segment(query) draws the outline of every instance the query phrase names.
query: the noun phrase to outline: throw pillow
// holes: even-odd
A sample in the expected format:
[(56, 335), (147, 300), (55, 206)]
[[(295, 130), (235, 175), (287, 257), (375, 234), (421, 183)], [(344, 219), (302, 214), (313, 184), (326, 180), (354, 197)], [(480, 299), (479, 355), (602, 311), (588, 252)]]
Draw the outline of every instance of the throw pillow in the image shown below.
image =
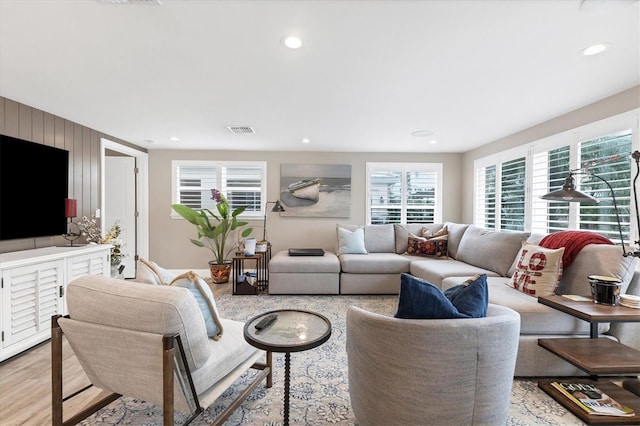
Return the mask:
[(398, 307), (395, 317), (407, 319), (441, 319), (466, 318), (486, 316), (486, 311), (488, 304), (488, 294), (486, 277), (473, 280), (463, 287), (450, 292), (451, 296), (455, 301), (451, 300), (436, 286), (426, 281), (406, 273), (402, 273)]
[(519, 252), (515, 269), (512, 277), (506, 284), (526, 294), (536, 297), (554, 294), (562, 275), (562, 259), (564, 252), (564, 248), (554, 249), (550, 249), (530, 244), (525, 244)]
[(137, 265), (136, 276), (134, 280), (135, 282), (159, 285), (167, 285), (178, 275), (174, 273), (162, 268), (152, 261), (147, 260), (143, 258), (139, 258)]
[(218, 313), (217, 308), (213, 294), (207, 283), (193, 271), (190, 271), (177, 276), (168, 284), (186, 288), (193, 294), (203, 315), (207, 331), (207, 335), (214, 340), (218, 340), (222, 337), (223, 329)]
[(422, 236), (429, 239), (439, 237), (447, 237), (448, 235), (448, 227), (445, 225), (439, 230), (435, 232), (431, 231), (429, 228), (425, 227), (422, 228), (421, 232)]
[(367, 254), (364, 241), (364, 228), (360, 227), (353, 231), (347, 229), (342, 227), (337, 227), (338, 241), (338, 254)]
[(431, 239), (416, 236), (410, 233), (409, 232), (408, 245), (406, 253), (411, 255), (426, 256), (436, 256), (438, 257), (447, 256), (448, 242), (446, 238), (442, 239), (438, 237)]
[(461, 284), (450, 288), (444, 291), (444, 295), (455, 305), (459, 312), (474, 318), (486, 317), (488, 306), (488, 286), (486, 274), (476, 274)]

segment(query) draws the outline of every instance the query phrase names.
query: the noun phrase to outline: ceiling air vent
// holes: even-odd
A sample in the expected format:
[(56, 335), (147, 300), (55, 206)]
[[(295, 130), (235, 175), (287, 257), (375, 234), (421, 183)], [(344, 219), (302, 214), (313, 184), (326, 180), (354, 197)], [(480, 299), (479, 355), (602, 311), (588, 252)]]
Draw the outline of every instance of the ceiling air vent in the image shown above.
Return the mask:
[(249, 126), (227, 126), (230, 132), (234, 133), (235, 134), (253, 134), (256, 132)]

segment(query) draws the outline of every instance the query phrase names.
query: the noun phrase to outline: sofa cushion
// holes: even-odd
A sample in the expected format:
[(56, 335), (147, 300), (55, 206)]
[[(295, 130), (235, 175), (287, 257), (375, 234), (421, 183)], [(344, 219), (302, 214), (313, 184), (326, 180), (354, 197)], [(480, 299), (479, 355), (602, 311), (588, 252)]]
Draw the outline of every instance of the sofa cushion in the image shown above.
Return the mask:
[(621, 246), (598, 244), (590, 244), (582, 248), (569, 267), (563, 269), (563, 275), (557, 290), (557, 294), (573, 294), (591, 297), (590, 286), (587, 277), (590, 275), (602, 275), (616, 277), (622, 280), (621, 293), (626, 293), (628, 286), (632, 279), (638, 260), (635, 256), (623, 257)]
[(412, 276), (408, 274), (402, 274), (400, 292), (398, 302), (398, 307), (395, 317), (406, 319), (444, 319), (482, 317), (486, 316), (487, 304), (487, 291), (486, 280), (477, 279), (456, 288), (450, 292), (452, 299), (448, 298), (439, 288), (427, 281)]
[(175, 277), (169, 284), (171, 286), (187, 288), (194, 296), (204, 319), (207, 332), (207, 335), (215, 340), (219, 340), (222, 337), (223, 329), (213, 294), (207, 283), (193, 271), (189, 271)]
[(439, 287), (444, 279), (448, 277), (467, 277), (479, 274), (486, 274), (489, 276), (500, 276), (495, 272), (491, 271), (468, 264), (451, 258), (437, 257), (429, 257), (407, 256), (411, 261), (409, 271), (412, 275), (419, 277), (428, 281)]
[(517, 290), (534, 297), (551, 295), (555, 293), (557, 287), (562, 274), (562, 267), (564, 248), (554, 249), (550, 249), (530, 244), (525, 244), (521, 249), (517, 257), (518, 259), (515, 271), (513, 275), (507, 284)]
[(364, 227), (364, 233), (365, 247), (368, 253), (393, 253), (395, 249), (395, 236), (393, 224), (385, 224), (383, 225), (369, 225)]
[(459, 246), (462, 238), (466, 231), (470, 225), (466, 224), (461, 224), (450, 222), (444, 222), (448, 230), (448, 251), (449, 255), (455, 259), (457, 259), (458, 255)]
[(422, 233), (423, 228), (429, 229), (433, 232), (437, 231), (443, 227), (443, 224), (394, 224), (395, 244), (395, 253), (399, 254), (403, 254), (407, 251), (408, 239), (408, 234), (412, 233), (416, 235)]
[(364, 228), (360, 227), (352, 231), (342, 226), (337, 226), (338, 254), (343, 254), (347, 253), (352, 254), (366, 254), (367, 252), (364, 242)]
[[(505, 277), (492, 277), (487, 277), (489, 303), (503, 306), (513, 309), (521, 315), (521, 335), (582, 335), (589, 336), (590, 330), (589, 323), (537, 302), (537, 298), (531, 297), (505, 285), (510, 279)], [(450, 277), (443, 280), (441, 289), (446, 290), (465, 281), (467, 277)], [(600, 334), (609, 331), (609, 323), (599, 323), (598, 327)]]
[(385, 274), (409, 272), (410, 259), (404, 256), (393, 253), (370, 253), (365, 256), (361, 255), (348, 254), (340, 255), (340, 261), (342, 273), (367, 274), (371, 274), (380, 273)]
[[(507, 276), (515, 258), (522, 246), (522, 244), (529, 236), (530, 232), (498, 231), (488, 230), (471, 224), (465, 232), (460, 242), (455, 258), (466, 263), (496, 272), (502, 276)], [(450, 256), (451, 255), (451, 242), (450, 244)]]
[(271, 259), (268, 266), (270, 273), (289, 273), (320, 274), (325, 273), (338, 274), (340, 271), (340, 263), (337, 256), (327, 250), (323, 256), (289, 256), (288, 251), (284, 250), (275, 254)]

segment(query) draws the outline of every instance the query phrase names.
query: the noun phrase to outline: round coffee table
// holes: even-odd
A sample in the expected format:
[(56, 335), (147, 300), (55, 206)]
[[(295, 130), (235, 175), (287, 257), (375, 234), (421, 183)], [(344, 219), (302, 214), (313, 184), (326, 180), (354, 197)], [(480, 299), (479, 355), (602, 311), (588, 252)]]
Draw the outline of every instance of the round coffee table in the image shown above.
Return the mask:
[[(272, 352), (285, 353), (284, 398), (284, 426), (289, 425), (289, 398), (290, 376), (290, 353), (303, 351), (317, 347), (327, 341), (331, 335), (331, 323), (327, 318), (314, 312), (299, 310), (282, 309), (263, 313), (252, 318), (244, 324), (244, 339), (254, 347), (267, 351), (267, 357), (271, 357)], [(277, 319), (264, 329), (258, 330), (255, 326), (268, 315), (276, 315)]]

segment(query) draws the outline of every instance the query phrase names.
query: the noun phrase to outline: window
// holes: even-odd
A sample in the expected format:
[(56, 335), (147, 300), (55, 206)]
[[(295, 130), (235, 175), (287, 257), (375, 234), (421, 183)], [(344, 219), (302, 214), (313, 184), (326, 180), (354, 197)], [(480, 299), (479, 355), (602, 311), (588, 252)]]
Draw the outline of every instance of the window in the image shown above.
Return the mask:
[[(247, 218), (264, 216), (264, 203), (266, 191), (266, 162), (233, 162), (197, 161), (172, 161), (173, 183), (172, 203), (177, 203), (185, 205), (197, 210), (208, 209), (215, 211), (215, 201), (211, 199), (211, 189), (215, 188), (220, 190), (226, 197), (232, 210), (242, 205), (248, 206), (242, 215)], [(172, 217), (181, 217), (172, 211)]]
[[(631, 186), (633, 133), (637, 130), (637, 111), (632, 114), (626, 114), (535, 142), (530, 145), (476, 160), (474, 178), (474, 224), (488, 228), (504, 230), (529, 230), (536, 233), (547, 233), (569, 229), (589, 230), (603, 234), (616, 243), (621, 243), (612, 193), (607, 184), (597, 177), (605, 179), (613, 188), (622, 226), (623, 238), (627, 244), (631, 238)], [(540, 199), (542, 195), (561, 188), (572, 169), (577, 189), (596, 198), (597, 203), (576, 203), (548, 201)]]
[(367, 220), (368, 224), (413, 223), (437, 223), (442, 221), (442, 163), (367, 163)]

